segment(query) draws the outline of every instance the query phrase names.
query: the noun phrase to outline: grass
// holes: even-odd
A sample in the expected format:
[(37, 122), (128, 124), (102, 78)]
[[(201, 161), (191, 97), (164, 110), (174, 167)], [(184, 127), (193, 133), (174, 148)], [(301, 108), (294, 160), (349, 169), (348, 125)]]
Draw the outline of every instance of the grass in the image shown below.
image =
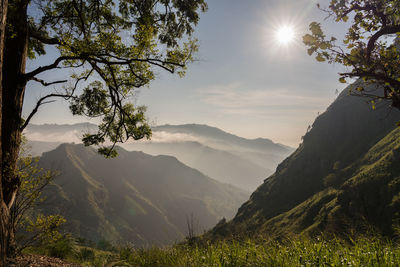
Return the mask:
[(284, 243), (273, 241), (265, 241), (261, 243), (256, 243), (252, 241), (242, 242), (223, 242), (200, 247), (176, 246), (171, 248), (165, 249), (156, 248), (143, 250), (133, 250), (129, 253), (123, 253), (119, 256), (126, 263), (132, 266), (400, 266), (400, 248), (392, 245), (390, 242), (386, 242), (375, 240), (362, 239), (350, 245), (338, 240), (324, 241), (320, 240), (314, 241), (309, 240), (289, 241)]
[(177, 245), (166, 248), (135, 249), (128, 247), (123, 247), (113, 252), (104, 252), (99, 250), (80, 247), (67, 258), (72, 261), (80, 263), (84, 266), (149, 266), (153, 267), (160, 266), (265, 266), (400, 266), (400, 246), (380, 239), (361, 238), (354, 241), (344, 241), (337, 239), (325, 240), (321, 239), (313, 240), (308, 239), (288, 240), (279, 242), (266, 240), (258, 242), (249, 240), (244, 242), (230, 241), (223, 241), (213, 244), (204, 244), (195, 246), (183, 245)]

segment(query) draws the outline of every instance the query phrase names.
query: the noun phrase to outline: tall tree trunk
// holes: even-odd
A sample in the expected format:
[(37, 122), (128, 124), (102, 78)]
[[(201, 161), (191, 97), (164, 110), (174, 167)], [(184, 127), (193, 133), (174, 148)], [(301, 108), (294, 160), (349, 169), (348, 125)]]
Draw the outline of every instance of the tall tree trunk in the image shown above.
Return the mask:
[[(1, 159), (0, 162), (0, 266), (6, 266), (7, 244), (8, 237), (7, 232), (7, 226), (9, 223), (7, 219), (9, 218), (9, 211), (3, 199), (2, 173), (2, 164)], [(0, 111), (2, 107), (2, 77), (3, 57), (5, 38), (5, 32), (6, 20), (7, 14), (8, 0), (0, 0), (0, 62)], [(2, 124), (2, 112), (0, 112), (0, 159), (2, 158), (1, 134)]]
[(20, 184), (20, 180), (16, 173), (16, 168), (19, 152), (19, 148), (21, 140), (22, 108), (26, 82), (25, 83), (24, 77), (28, 46), (27, 5), (29, 1), (21, 0), (17, 1), (13, 1), (13, 5), (8, 6), (7, 23), (14, 26), (6, 29), (6, 33), (2, 74), (2, 119), (1, 132), (2, 154), (2, 183), (3, 191), (2, 202), (4, 202), (6, 211), (3, 215), (6, 227), (6, 244), (7, 256), (14, 256), (15, 243), (14, 232), (10, 218), (11, 215), (10, 210), (14, 202)]

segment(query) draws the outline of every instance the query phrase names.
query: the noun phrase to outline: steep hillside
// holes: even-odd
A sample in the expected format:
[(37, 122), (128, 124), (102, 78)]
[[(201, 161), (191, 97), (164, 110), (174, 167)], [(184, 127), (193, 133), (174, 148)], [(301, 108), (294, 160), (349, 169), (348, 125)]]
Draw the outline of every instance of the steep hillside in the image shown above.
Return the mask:
[(49, 197), (43, 209), (48, 212), (59, 212), (67, 218), (67, 229), (76, 235), (95, 241), (103, 238), (114, 241), (130, 241), (136, 246), (156, 244), (166, 244), (181, 240), (187, 233), (187, 218), (193, 214), (193, 218), (198, 221), (199, 231), (210, 227), (223, 217), (232, 217), (241, 203), (246, 199), (247, 194), (239, 189), (212, 180), (196, 170), (183, 165), (175, 158), (167, 156), (152, 156), (139, 152), (129, 152), (119, 148), (119, 156), (115, 159), (106, 159), (98, 154), (94, 149), (86, 148), (82, 145), (63, 144), (53, 151), (44, 153), (39, 162), (42, 168), (60, 170), (60, 175), (55, 180), (55, 184), (49, 187), (45, 194)]
[(399, 131), (396, 127), (396, 122), (400, 120), (400, 112), (386, 108), (388, 103), (380, 103), (374, 111), (365, 99), (349, 96), (345, 89), (335, 102), (320, 116), (316, 119), (311, 130), (304, 137), (304, 141), (296, 151), (279, 165), (275, 173), (267, 179), (252, 195), (249, 201), (242, 205), (234, 219), (226, 224), (222, 222), (209, 234), (213, 236), (236, 234), (258, 234), (262, 233), (278, 235), (292, 233), (331, 231), (344, 234), (353, 230), (364, 232), (373, 229), (387, 235), (393, 234), (393, 224), (398, 223), (399, 215), (400, 170), (399, 166)]

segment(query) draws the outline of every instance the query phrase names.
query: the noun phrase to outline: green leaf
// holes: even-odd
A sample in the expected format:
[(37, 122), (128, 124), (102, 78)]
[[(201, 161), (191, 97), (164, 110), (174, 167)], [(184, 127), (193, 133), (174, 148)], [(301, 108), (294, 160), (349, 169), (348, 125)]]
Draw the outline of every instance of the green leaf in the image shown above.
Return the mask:
[(98, 153), (103, 155), (107, 158), (115, 158), (118, 154), (116, 150), (111, 148), (105, 147), (102, 147), (98, 148)]
[(312, 45), (316, 42), (316, 38), (309, 34), (307, 34), (303, 36), (303, 43), (307, 45)]
[(321, 27), (321, 24), (316, 22), (312, 22), (310, 25), (310, 29), (313, 35), (317, 36), (321, 36), (322, 38), (323, 34)]
[(316, 57), (316, 60), (319, 62), (323, 62), (327, 60), (320, 54), (319, 53)]
[(310, 47), (307, 51), (310, 56), (317, 50), (313, 47), (311, 49)]
[(322, 43), (320, 46), (321, 49), (324, 50), (325, 50), (331, 47), (332, 46), (328, 43)]
[(339, 80), (340, 83), (346, 83), (346, 81), (344, 77), (340, 77)]

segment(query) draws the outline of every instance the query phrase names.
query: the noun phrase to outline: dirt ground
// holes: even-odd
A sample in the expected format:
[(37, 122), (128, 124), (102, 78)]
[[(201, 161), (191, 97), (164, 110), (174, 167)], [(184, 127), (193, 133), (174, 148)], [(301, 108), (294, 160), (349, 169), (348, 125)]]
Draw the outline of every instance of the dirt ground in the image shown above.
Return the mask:
[(77, 267), (81, 265), (66, 262), (60, 259), (37, 255), (26, 254), (18, 257), (14, 260), (10, 261), (8, 266), (11, 267), (52, 267), (56, 266), (65, 267)]

